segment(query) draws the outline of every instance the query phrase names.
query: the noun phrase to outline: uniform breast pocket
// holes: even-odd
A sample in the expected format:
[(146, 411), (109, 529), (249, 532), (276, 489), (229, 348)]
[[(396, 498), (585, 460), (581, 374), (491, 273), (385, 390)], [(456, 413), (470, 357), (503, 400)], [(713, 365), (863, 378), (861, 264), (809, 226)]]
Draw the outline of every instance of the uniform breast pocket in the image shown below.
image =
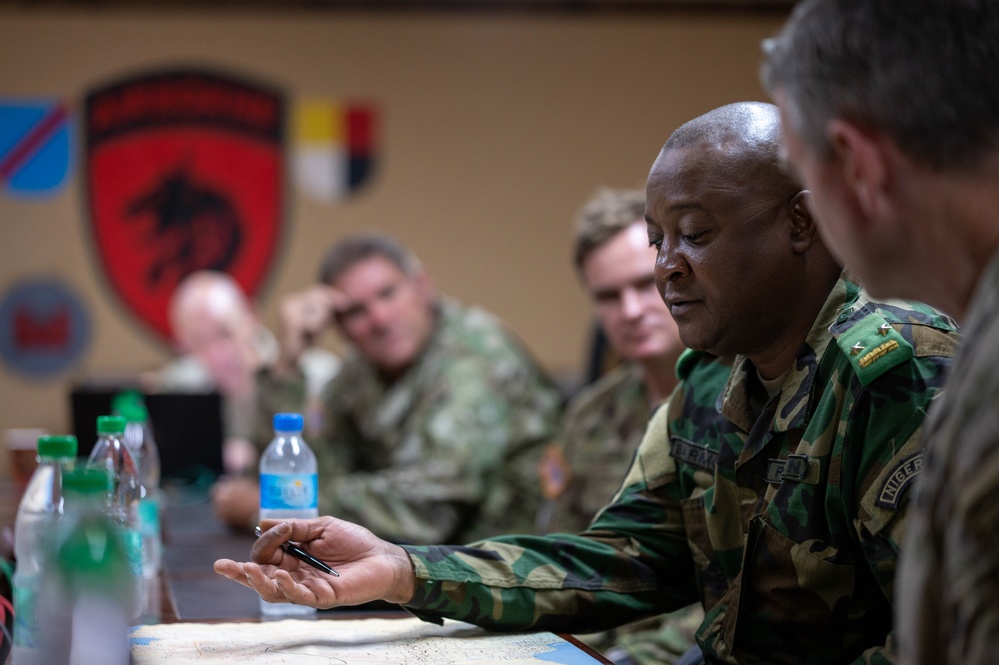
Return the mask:
[(781, 533), (777, 528), (757, 517), (753, 520), (744, 566), (735, 642), (736, 650), (746, 650), (767, 655), (769, 661), (777, 664), (838, 662), (848, 613), (855, 586), (855, 572), (852, 566), (827, 561)]
[[(711, 609), (728, 591), (728, 577), (718, 557), (718, 552), (731, 548), (736, 552), (741, 550), (743, 537), (741, 530), (728, 536), (718, 533), (718, 525), (709, 525), (708, 514), (705, 508), (705, 494), (681, 502), (685, 528), (694, 563), (698, 586), (701, 591), (705, 609)], [(720, 541), (732, 541), (726, 543)]]

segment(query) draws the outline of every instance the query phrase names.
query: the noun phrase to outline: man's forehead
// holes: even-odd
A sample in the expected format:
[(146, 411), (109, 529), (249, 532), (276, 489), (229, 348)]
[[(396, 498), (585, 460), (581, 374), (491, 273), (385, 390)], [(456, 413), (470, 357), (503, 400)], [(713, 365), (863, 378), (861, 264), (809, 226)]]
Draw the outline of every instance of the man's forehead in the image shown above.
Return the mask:
[(405, 272), (389, 258), (376, 254), (358, 259), (343, 270), (332, 282), (333, 286), (342, 285), (363, 278), (367, 281), (377, 279), (385, 281), (394, 281), (408, 278)]
[(706, 145), (675, 148), (661, 154), (650, 173), (647, 183), (647, 209), (665, 205), (685, 207), (695, 206), (702, 199), (744, 193), (747, 187), (752, 188), (752, 182), (746, 182), (745, 172), (737, 167), (739, 159), (714, 146)]
[(413, 281), (415, 276), (406, 274), (391, 261), (384, 260), (384, 265), (378, 265), (372, 262), (367, 266), (361, 265), (369, 262), (367, 259), (352, 266), (333, 282), (332, 286), (338, 293), (334, 309), (342, 310), (363, 306), (380, 298), (388, 293)]

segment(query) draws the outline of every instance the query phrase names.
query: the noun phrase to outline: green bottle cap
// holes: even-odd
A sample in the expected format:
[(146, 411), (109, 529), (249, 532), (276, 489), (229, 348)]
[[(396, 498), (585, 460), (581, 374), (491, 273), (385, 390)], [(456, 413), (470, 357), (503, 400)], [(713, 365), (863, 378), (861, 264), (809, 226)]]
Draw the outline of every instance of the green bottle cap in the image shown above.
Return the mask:
[(145, 423), (148, 419), (148, 411), (145, 405), (141, 402), (126, 402), (128, 401), (117, 404), (115, 409), (120, 416), (124, 418), (126, 422), (141, 423)]
[(126, 419), (120, 416), (99, 416), (97, 419), (97, 434), (121, 434), (125, 432)]
[(83, 495), (106, 494), (113, 488), (112, 477), (109, 471), (105, 469), (90, 467), (84, 467), (72, 470), (64, 474), (62, 480), (64, 492)]
[(139, 415), (141, 413), (148, 415), (145, 406), (145, 399), (142, 393), (137, 390), (127, 390), (115, 395), (112, 401), (112, 412), (123, 416), (130, 422), (140, 420)]
[(65, 458), (75, 458), (78, 450), (78, 442), (75, 436), (69, 435), (53, 435), (39, 437), (37, 445), (38, 455), (42, 457)]

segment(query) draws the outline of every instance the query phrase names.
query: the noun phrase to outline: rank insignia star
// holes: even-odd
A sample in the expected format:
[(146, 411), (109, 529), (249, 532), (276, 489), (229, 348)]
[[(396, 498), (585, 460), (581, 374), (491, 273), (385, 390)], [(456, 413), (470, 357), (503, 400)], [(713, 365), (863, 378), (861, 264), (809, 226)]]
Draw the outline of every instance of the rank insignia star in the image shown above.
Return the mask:
[(885, 336), (892, 330), (892, 326), (887, 322), (878, 327), (878, 332), (880, 335)]
[(864, 346), (858, 342), (852, 346), (850, 351), (851, 355), (856, 355), (860, 353), (860, 352), (864, 350)]

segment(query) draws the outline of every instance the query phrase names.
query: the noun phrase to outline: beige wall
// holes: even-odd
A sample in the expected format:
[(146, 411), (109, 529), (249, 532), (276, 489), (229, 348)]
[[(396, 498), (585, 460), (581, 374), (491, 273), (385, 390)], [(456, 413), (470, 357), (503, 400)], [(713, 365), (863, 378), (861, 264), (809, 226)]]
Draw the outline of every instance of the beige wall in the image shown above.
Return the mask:
[[(582, 365), (589, 309), (571, 271), (568, 246), (573, 212), (598, 185), (641, 186), (660, 145), (677, 124), (725, 102), (766, 98), (756, 78), (760, 40), (780, 26), (783, 15), (723, 12), (638, 15), (342, 13), (240, 14), (25, 11), (0, 10), (0, 96), (61, 96), (78, 104), (90, 87), (148, 68), (192, 63), (248, 76), (283, 88), (290, 102), (306, 97), (374, 100), (382, 107), (381, 166), (372, 185), (357, 197), (335, 205), (312, 203), (289, 188), (282, 248), (259, 304), (267, 322), (275, 324), (277, 297), (310, 281), (324, 248), (344, 234), (371, 227), (392, 232), (416, 250), (444, 292), (495, 311), (517, 331), (547, 367), (555, 371), (575, 371)], [(58, 432), (69, 428), (66, 388), (77, 374), (132, 371), (162, 363), (170, 350), (145, 331), (109, 291), (93, 252), (81, 193), (82, 171), (77, 167), (67, 188), (56, 198), (27, 202), (0, 196), (0, 293), (24, 274), (56, 274), (71, 282), (87, 300), (93, 323), (93, 339), (78, 368), (49, 380), (28, 380), (0, 366), (0, 428), (39, 426)]]

